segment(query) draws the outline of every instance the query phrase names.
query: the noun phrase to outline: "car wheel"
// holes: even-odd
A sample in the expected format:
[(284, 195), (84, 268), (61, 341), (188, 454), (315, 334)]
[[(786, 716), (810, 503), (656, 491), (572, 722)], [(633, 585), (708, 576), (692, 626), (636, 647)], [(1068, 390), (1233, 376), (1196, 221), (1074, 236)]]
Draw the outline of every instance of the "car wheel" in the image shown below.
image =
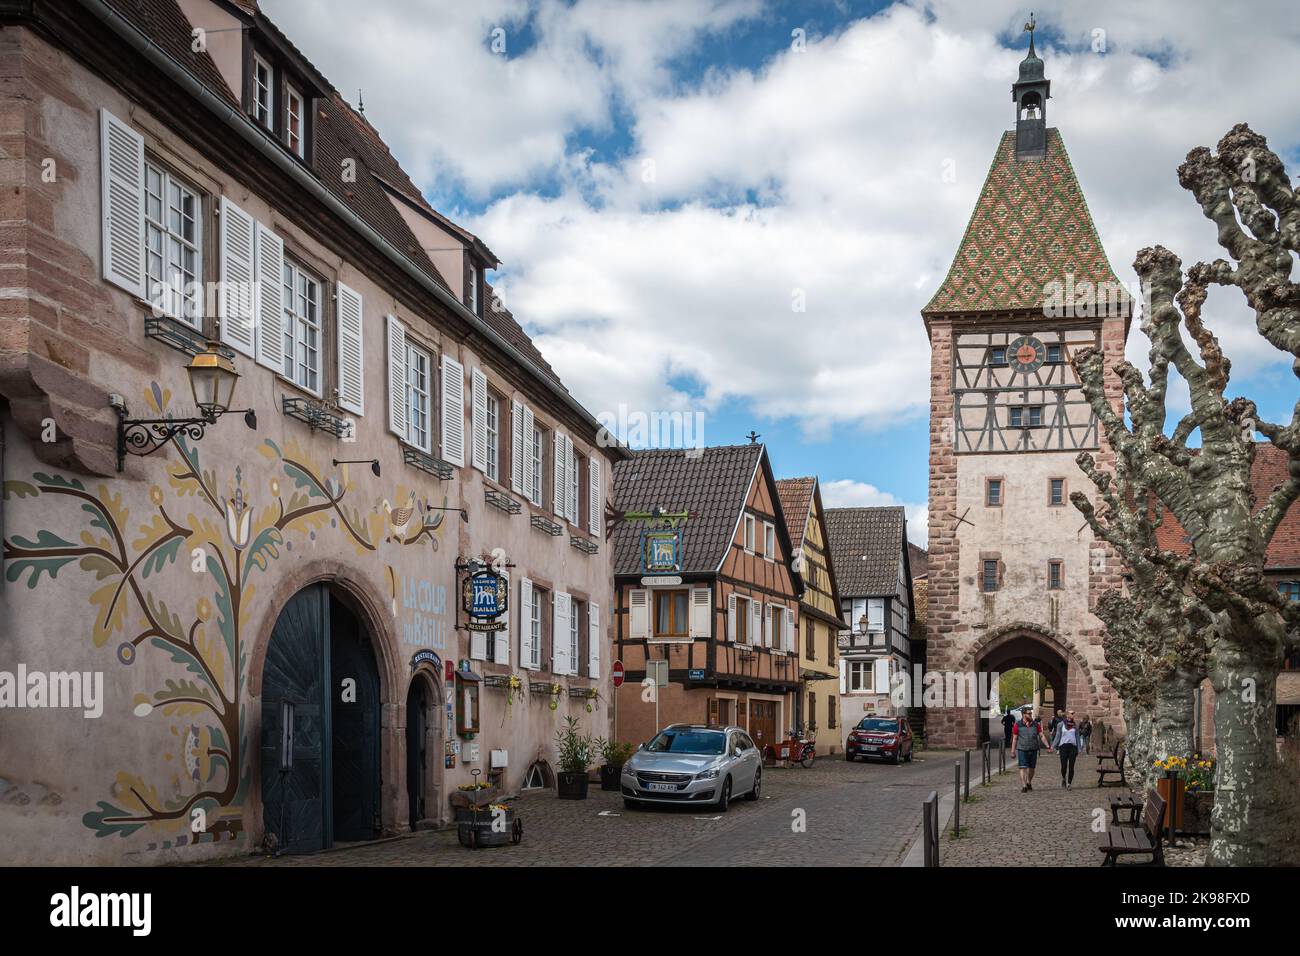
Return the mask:
[(912, 762), (914, 755), (914, 748), (909, 748), (908, 753), (906, 759), (908, 763)]
[(901, 746), (895, 753), (892, 758), (891, 762), (895, 765), (900, 765), (903, 760)]
[(641, 804), (639, 801), (625, 797), (623, 802), (626, 810), (637, 810), (641, 809)]
[(717, 805), (717, 809), (719, 813), (727, 812), (731, 798), (732, 782), (729, 775), (724, 781), (721, 793)]
[(746, 794), (746, 799), (752, 801), (756, 801), (760, 798), (761, 790), (761, 767), (755, 770), (754, 784), (750, 792)]
[(856, 759), (854, 755), (850, 753), (846, 753), (845, 758), (846, 762), (854, 762)]

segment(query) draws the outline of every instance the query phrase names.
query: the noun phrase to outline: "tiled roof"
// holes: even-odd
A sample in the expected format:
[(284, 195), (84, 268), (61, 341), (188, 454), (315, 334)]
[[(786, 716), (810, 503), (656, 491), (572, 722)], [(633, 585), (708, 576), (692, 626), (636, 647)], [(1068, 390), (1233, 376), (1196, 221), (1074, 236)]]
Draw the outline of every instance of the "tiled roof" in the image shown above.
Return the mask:
[(224, 78), (205, 48), (195, 52), (191, 25), (175, 0), (106, 0), (124, 18), (146, 34), (154, 43), (207, 87), (231, 103), (238, 104), (238, 95), (229, 88)]
[(905, 511), (903, 506), (832, 508), (824, 512), (839, 593), (844, 598), (893, 595), (897, 590), (904, 545), (906, 524)]
[(1047, 129), (1046, 158), (1039, 160), (1016, 160), (1014, 131), (1004, 132), (974, 210), (947, 277), (923, 310), (922, 314), (1042, 309), (1045, 284), (1072, 276), (1076, 288), (1081, 281), (1118, 283), (1093, 224), (1085, 199), (1057, 128)]
[[(699, 513), (685, 522), (682, 539), (683, 572), (712, 572), (718, 567), (730, 546), (753, 476), (765, 449), (760, 443), (702, 449), (640, 450), (614, 464), (614, 507), (621, 511), (647, 511), (657, 506), (667, 511), (691, 511)], [(641, 572), (640, 545), (643, 523), (619, 522), (612, 533), (615, 574), (637, 574)]]
[(777, 490), (790, 538), (795, 548), (801, 547), (805, 534), (806, 526), (817, 481), (816, 477), (799, 477), (801, 478), (783, 479), (776, 481)]
[(909, 541), (908, 547), (910, 571), (914, 582), (920, 578), (926, 577), (928, 573), (928, 551), (921, 547)]
[(565, 388), (558, 376), (509, 310), (502, 303), (498, 309), (499, 300), (495, 295), (492, 286), (485, 281), (484, 319), (494, 330), (528, 358), (542, 374), (546, 376), (561, 388)]
[[(1288, 479), (1288, 455), (1268, 442), (1257, 443), (1251, 471), (1251, 481), (1256, 511), (1264, 507), (1274, 489)], [(1278, 526), (1266, 551), (1264, 569), (1277, 571), (1300, 569), (1300, 504), (1293, 503)], [(1156, 530), (1157, 544), (1162, 549), (1185, 555), (1191, 553), (1191, 544), (1185, 531), (1174, 516), (1166, 510), (1161, 526)]]

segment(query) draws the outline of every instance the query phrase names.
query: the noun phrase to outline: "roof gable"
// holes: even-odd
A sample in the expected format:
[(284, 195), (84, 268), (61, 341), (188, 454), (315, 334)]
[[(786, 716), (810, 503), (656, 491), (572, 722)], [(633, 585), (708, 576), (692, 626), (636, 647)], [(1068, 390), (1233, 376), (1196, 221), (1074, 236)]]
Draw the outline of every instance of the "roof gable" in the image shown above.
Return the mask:
[[(615, 507), (619, 512), (646, 511), (659, 507), (667, 511), (690, 511), (696, 513), (684, 523), (682, 534), (682, 559), (683, 573), (715, 572), (728, 552), (743, 508), (747, 502), (764, 448), (760, 444), (706, 448), (702, 450), (660, 449), (632, 452), (628, 458), (615, 463), (613, 479)], [(615, 574), (641, 574), (640, 547), (643, 524), (620, 521), (614, 527), (612, 538)]]
[(1063, 283), (1072, 275), (1075, 289), (1082, 282), (1109, 283), (1118, 289), (1118, 282), (1100, 241), (1081, 189), (1058, 129), (1047, 129), (1046, 157), (1040, 160), (1016, 160), (1014, 131), (1004, 132), (965, 232), (945, 279), (921, 313), (926, 316), (949, 313), (1027, 310), (1042, 311), (1045, 285), (1056, 280)]
[(906, 576), (900, 563), (904, 561), (906, 520), (904, 507), (899, 506), (840, 508), (825, 509), (824, 516), (839, 594), (845, 598), (892, 595), (897, 592), (900, 578)]

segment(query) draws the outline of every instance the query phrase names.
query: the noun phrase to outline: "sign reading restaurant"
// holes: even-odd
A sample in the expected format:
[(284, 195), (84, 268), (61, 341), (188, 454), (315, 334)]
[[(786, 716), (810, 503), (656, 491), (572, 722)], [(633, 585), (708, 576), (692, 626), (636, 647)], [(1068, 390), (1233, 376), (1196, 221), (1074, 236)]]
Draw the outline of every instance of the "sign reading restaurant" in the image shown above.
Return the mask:
[(504, 577), (491, 569), (484, 569), (466, 576), (462, 586), (463, 607), (469, 618), (467, 628), (476, 631), (497, 631), (506, 627), (505, 615), (508, 609), (508, 583)]

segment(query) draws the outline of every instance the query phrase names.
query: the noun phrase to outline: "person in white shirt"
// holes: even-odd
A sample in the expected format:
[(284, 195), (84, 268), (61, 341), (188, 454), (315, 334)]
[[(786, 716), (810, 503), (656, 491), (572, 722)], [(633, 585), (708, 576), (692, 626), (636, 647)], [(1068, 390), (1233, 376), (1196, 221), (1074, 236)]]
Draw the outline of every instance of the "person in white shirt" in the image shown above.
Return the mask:
[(1074, 710), (1069, 710), (1057, 724), (1051, 742), (1051, 749), (1057, 750), (1060, 756), (1061, 770), (1061, 786), (1065, 789), (1071, 789), (1080, 741), (1079, 728), (1075, 720)]

